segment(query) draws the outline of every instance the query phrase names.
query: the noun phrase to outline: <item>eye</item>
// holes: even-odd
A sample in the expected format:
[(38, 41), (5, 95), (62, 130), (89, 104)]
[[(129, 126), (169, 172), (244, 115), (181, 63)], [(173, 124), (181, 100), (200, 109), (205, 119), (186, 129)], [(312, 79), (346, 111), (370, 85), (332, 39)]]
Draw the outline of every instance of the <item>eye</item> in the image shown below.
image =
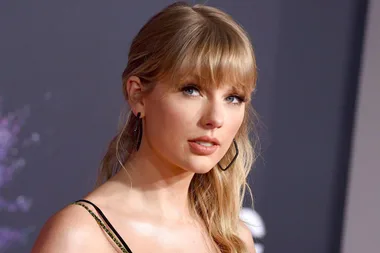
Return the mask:
[(200, 95), (200, 92), (198, 88), (193, 85), (188, 85), (182, 88), (181, 89), (182, 92), (186, 95), (192, 96), (196, 96)]
[(246, 99), (244, 97), (236, 95), (233, 95), (226, 98), (226, 99), (229, 103), (239, 105), (246, 101)]

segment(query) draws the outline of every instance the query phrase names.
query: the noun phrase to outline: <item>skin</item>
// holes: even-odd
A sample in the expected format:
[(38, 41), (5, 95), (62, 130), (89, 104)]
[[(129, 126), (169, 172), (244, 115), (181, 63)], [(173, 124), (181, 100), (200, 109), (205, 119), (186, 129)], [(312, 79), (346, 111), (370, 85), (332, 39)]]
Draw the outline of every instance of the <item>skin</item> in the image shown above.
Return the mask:
[[(215, 166), (227, 151), (243, 120), (245, 108), (245, 103), (234, 97), (230, 86), (226, 85), (208, 90), (197, 89), (188, 87), (173, 91), (168, 91), (168, 84), (158, 83), (154, 89), (137, 101), (130, 101), (131, 108), (135, 116), (139, 111), (143, 118), (144, 132), (140, 148), (126, 166), (129, 172), (122, 170), (104, 184), (84, 197), (96, 204), (104, 213), (134, 253), (162, 252), (171, 253), (201, 253), (218, 252), (213, 246), (212, 240), (207, 236), (202, 222), (189, 211), (187, 196), (190, 181), (195, 173), (206, 173)], [(85, 209), (76, 205), (69, 205), (51, 217), (44, 226), (31, 253), (90, 252), (121, 252), (103, 231)], [(202, 136), (216, 137), (221, 143), (216, 152), (206, 156), (196, 155), (190, 151), (188, 140)], [(131, 98), (141, 93), (143, 87), (138, 77), (132, 76), (127, 83), (128, 94)], [(238, 231), (251, 253), (255, 252), (251, 233), (242, 222)], [(187, 85), (193, 82), (189, 78)]]

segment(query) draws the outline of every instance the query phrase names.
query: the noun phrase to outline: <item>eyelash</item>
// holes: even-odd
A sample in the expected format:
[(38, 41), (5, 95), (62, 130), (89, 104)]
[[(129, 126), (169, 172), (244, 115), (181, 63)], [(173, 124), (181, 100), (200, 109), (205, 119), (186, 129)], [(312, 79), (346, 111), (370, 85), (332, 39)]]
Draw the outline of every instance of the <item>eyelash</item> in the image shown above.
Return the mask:
[[(193, 89), (198, 91), (199, 92), (200, 92), (200, 88), (196, 85), (186, 85), (180, 89), (185, 95), (192, 96), (192, 95), (186, 93), (186, 90)], [(237, 105), (241, 105), (241, 104), (246, 102), (247, 101), (245, 97), (239, 95), (233, 94), (229, 96), (226, 98), (233, 97), (235, 98), (239, 101), (236, 103), (232, 103), (230, 104)]]

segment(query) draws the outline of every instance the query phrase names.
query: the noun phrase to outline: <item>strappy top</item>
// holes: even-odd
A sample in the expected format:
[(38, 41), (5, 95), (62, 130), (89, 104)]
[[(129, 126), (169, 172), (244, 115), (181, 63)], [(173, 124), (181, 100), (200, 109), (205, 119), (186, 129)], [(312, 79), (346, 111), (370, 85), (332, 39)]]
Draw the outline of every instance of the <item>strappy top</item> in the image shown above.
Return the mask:
[[(99, 225), (115, 243), (120, 249), (123, 253), (132, 253), (131, 249), (128, 246), (119, 234), (106, 217), (100, 209), (96, 205), (91, 202), (87, 200), (82, 199), (77, 201), (76, 201), (72, 204), (75, 204), (84, 207), (93, 217)], [(84, 204), (80, 202), (84, 202), (89, 204), (94, 207), (97, 212), (101, 217), (103, 221), (91, 210)], [(106, 225), (102, 222), (105, 221)]]

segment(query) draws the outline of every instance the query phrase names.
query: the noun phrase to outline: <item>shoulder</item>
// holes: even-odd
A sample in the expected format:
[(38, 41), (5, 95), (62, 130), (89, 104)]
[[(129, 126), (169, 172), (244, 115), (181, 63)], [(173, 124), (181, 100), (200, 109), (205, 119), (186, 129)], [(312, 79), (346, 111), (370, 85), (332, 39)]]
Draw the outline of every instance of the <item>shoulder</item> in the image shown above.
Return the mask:
[(256, 253), (254, 245), (254, 243), (251, 231), (249, 229), (246, 224), (242, 221), (240, 221), (239, 224), (239, 228), (238, 230), (240, 239), (244, 241), (246, 245), (246, 246), (250, 253)]
[(97, 238), (104, 239), (97, 223), (87, 210), (80, 206), (71, 204), (58, 212), (48, 219), (42, 228), (33, 248), (32, 253), (48, 253), (52, 252), (56, 253), (61, 252), (89, 252), (96, 251), (97, 245)]

